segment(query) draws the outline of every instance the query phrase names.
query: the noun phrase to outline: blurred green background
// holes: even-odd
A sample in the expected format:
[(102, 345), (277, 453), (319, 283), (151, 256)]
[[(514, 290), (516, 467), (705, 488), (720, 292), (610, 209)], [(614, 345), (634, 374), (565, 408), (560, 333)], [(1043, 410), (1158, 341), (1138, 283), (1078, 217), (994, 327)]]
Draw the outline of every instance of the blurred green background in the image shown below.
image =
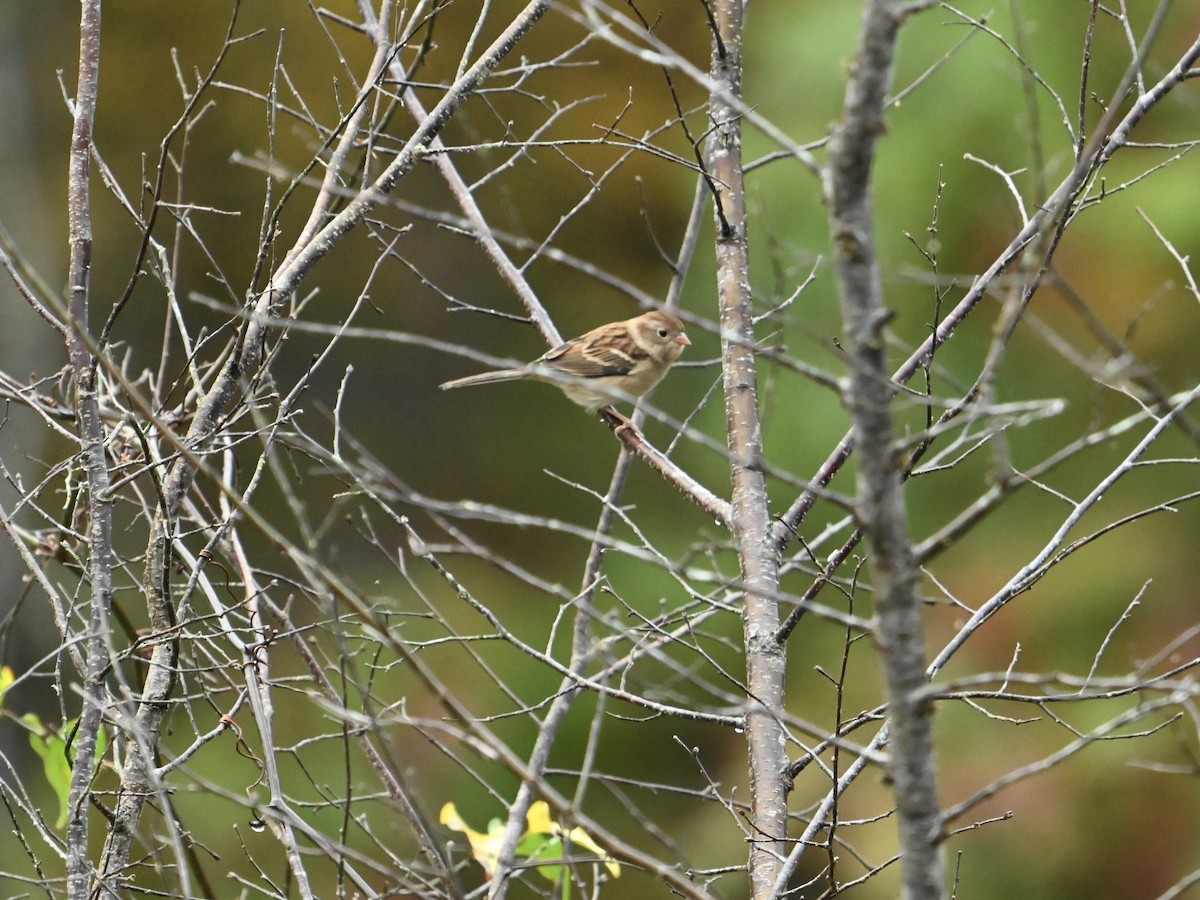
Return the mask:
[[(1029, 205), (1060, 181), (1073, 161), (1064, 116), (1075, 124), (1087, 3), (962, 3), (1022, 51), (1064, 105), (1029, 84), (1009, 49), (940, 7), (917, 16), (902, 32), (896, 89), (922, 82), (891, 111), (878, 159), (875, 209), (897, 361), (923, 339), (935, 314), (930, 268), (924, 256), (940, 178), (936, 256), (947, 309), (1020, 228), (1018, 209), (1003, 180), (968, 154), (1007, 170)], [(1152, 221), (1184, 257), (1200, 251), (1200, 163), (1193, 153), (1078, 216), (995, 377), (996, 402), (1064, 398), (1065, 413), (1006, 433), (1013, 464), (1028, 467), (1088, 431), (1137, 412), (1124, 375), (1084, 325), (1074, 296), (1129, 350), (1123, 365), (1144, 367), (1172, 393), (1194, 385), (1200, 312), (1179, 267), (1140, 215)], [(342, 427), (399, 479), (424, 496), (496, 504), (590, 528), (599, 509), (592, 491), (605, 490), (618, 450), (606, 431), (544, 386), (519, 384), (442, 395), (436, 384), (478, 369), (466, 358), (381, 340), (343, 340), (305, 393), (298, 422), (324, 436), (346, 371)], [(971, 822), (1012, 811), (1012, 818), (953, 839), (948, 849), (965, 897), (1155, 897), (1200, 865), (1195, 718), (1139, 741), (1096, 744), (1064, 766), (1005, 790), (965, 817)], [(238, 305), (247, 292), (259, 242), (266, 177), (252, 162), (269, 151), (263, 100), (277, 53), (288, 71), (279, 102), (334, 123), (371, 57), (365, 41), (324, 33), (303, 3), (245, 3), (236, 33), (259, 35), (234, 47), (187, 145), (185, 198), (218, 211), (190, 215), (212, 258), (185, 241), (178, 277), (189, 317), (216, 329), (226, 318), (197, 298)], [(1019, 646), (1021, 671), (1085, 674), (1109, 630), (1148, 580), (1142, 603), (1109, 643), (1100, 674), (1128, 673), (1197, 621), (1197, 511), (1185, 503), (1090, 545), (994, 620), (946, 670), (949, 678), (1005, 669)], [(618, 155), (610, 146), (533, 149), (476, 193), (494, 227), (528, 241), (520, 262), (599, 181), (600, 192), (554, 236), (553, 247), (659, 298), (672, 277), (655, 243), (674, 253), (685, 227), (695, 178), (684, 166), (637, 153), (607, 176)], [(0, 10), (0, 227), (54, 292), (63, 289), (67, 259), (65, 187), (70, 116), (61, 96), (74, 90), (78, 8), (10, 0)], [(210, 65), (228, 24), (228, 7), (130, 0), (105, 6), (97, 144), (103, 162), (134, 203), (182, 106), (178, 72), (189, 85)], [(370, 289), (373, 306), (354, 325), (428, 335), (502, 357), (531, 358), (546, 349), (530, 326), (447, 309), (454, 300), (520, 314), (517, 302), (471, 239), (418, 217)], [(835, 375), (843, 374), (821, 184), (800, 167), (782, 160), (756, 168), (748, 181), (757, 308), (780, 304), (819, 262), (813, 284), (763, 331), (770, 344)], [(744, 44), (747, 103), (800, 144), (821, 139), (837, 121), (862, 4), (755, 0)], [(522, 138), (554, 102), (567, 107), (542, 139), (599, 138), (610, 124), (638, 137), (674, 116), (662, 70), (597, 41), (576, 54), (595, 63), (543, 74), (524, 95), (496, 94), (471, 102), (443, 136), (451, 148), (497, 139), (507, 121)], [(1078, 499), (1131, 450), (1145, 424), (1055, 469), (1043, 490), (1029, 487), (931, 565), (929, 648), (941, 648), (966, 618), (940, 591), (975, 606), (996, 591), (1043, 545), (1068, 511), (1061, 494)], [(742, 736), (693, 723), (661, 720), (607, 726), (598, 751), (606, 773), (704, 786), (684, 748), (697, 747), (710, 774), (727, 789), (745, 784)], [(942, 803), (950, 805), (1072, 740), (1048, 719), (1019, 727), (950, 703), (939, 714)], [(767, 461), (800, 478), (812, 475), (849, 423), (836, 394), (782, 367), (763, 366)], [(682, 296), (694, 347), (655, 396), (655, 404), (723, 443), (721, 393), (702, 401), (719, 375), (711, 228), (708, 221)], [(439, 632), (403, 618), (415, 590), (366, 539), (314, 465), (296, 459), (297, 479), (321, 531), (320, 551), (368, 595), (393, 604), (409, 638)], [(565, 337), (638, 311), (630, 293), (543, 255), (526, 273)], [(397, 728), (391, 749), (432, 816), (449, 799), (478, 827), (503, 807), (415, 729)], [(8, 544), (0, 545), (2, 662), (21, 672), (44, 663), (59, 641), (49, 613)], [(624, 498), (640, 528), (675, 561), (723, 539), (717, 526), (639, 465)], [(698, 867), (743, 863), (745, 842), (726, 812), (666, 795), (637, 798)], [(469, 534), (569, 594), (577, 590), (587, 543), (562, 533), (465, 522)], [(843, 650), (841, 627), (808, 617), (789, 645), (789, 709), (802, 720), (828, 722), (834, 693), (818, 667), (836, 672)], [(340, 323), (362, 289), (381, 246), (361, 228), (323, 260), (306, 283), (309, 321)], [(466, 557), (454, 569), (528, 643), (545, 647), (560, 602)], [(96, 177), (93, 295), (101, 319), (129, 278), (140, 233)], [(66, 363), (63, 348), (3, 278), (0, 356), (10, 374), (50, 378)], [(996, 462), (990, 451), (910, 486), (913, 536), (926, 538), (985, 488)], [(1195, 470), (1179, 463), (1138, 470), (1109, 493), (1077, 534), (1197, 488)], [(0, 452), (10, 475), (0, 499), (11, 510), (16, 478), (35, 479), (67, 451), (28, 414), (13, 407), (0, 430)], [(940, 352), (934, 394), (952, 399), (975, 378), (1000, 311), (993, 296)], [(144, 277), (114, 335), (137, 368), (156, 364), (164, 311), (158, 283)], [(248, 831), (246, 811), (216, 794), (194, 789), (177, 797), (182, 820), (230, 819), (241, 835), (214, 849), (234, 869), (274, 839)], [(708, 65), (708, 31), (699, 4), (640, 5), (662, 39), (700, 69)], [(1095, 122), (1129, 62), (1128, 40), (1110, 16), (1101, 16), (1092, 57), (1088, 124)], [(615, 555), (606, 569), (613, 593), (648, 615), (679, 599), (674, 581)], [(1142, 143), (1196, 140), (1200, 97), (1193, 81), (1151, 114), (1135, 136)], [(458, 4), (439, 14), (425, 82), (452, 76), (478, 4)], [(1197, 36), (1200, 7), (1175, 4), (1144, 67), (1153, 82)], [(565, 51), (584, 36), (570, 5), (551, 12), (516, 53), (536, 61)], [(257, 774), (226, 745), (197, 757), (192, 772), (239, 793)], [(282, 114), (272, 153), (283, 168), (303, 167), (322, 140), (298, 119)], [(0, 721), (0, 752), (31, 792), (53, 803), (19, 729)], [(507, 681), (531, 704), (553, 690), (558, 679), (526, 656), (500, 655)], [(874, 652), (863, 642), (853, 650), (846, 711), (880, 702)], [(727, 495), (728, 466), (720, 454), (683, 441), (674, 458), (711, 489)], [(397, 199), (429, 210), (455, 210), (434, 168), (422, 166), (404, 181)], [(306, 370), (323, 337), (292, 332), (273, 370), (285, 392)], [(409, 697), (408, 715), (438, 718), (441, 712), (399, 666), (379, 675), (380, 697)], [(596, 701), (583, 697), (555, 751), (556, 765), (578, 767)], [(894, 845), (891, 820), (856, 829), (844, 857), (884, 861)], [(5, 709), (55, 718), (60, 702), (44, 676), (7, 696)], [(1152, 146), (1124, 151), (1105, 173), (1110, 189), (1172, 155)], [(304, 756), (315, 803), (324, 779), (339, 780), (342, 749), (333, 742)], [(484, 627), (424, 569), (413, 575), (465, 634)], [(740, 675), (740, 622), (726, 615), (707, 650)], [(842, 818), (871, 815), (888, 805), (881, 777), (862, 779)], [(695, 135), (703, 130), (704, 89), (677, 71), (671, 78)], [(280, 744), (305, 739), (312, 708), (280, 700)], [(498, 148), (455, 155), (467, 179), (480, 178), (514, 153)], [(593, 792), (594, 814), (620, 832), (635, 819), (613, 793)], [(479, 715), (508, 711), (512, 704), (482, 678), (469, 692)], [(798, 778), (792, 810), (805, 812), (828, 788), (815, 772)], [(1196, 446), (1174, 428), (1151, 455), (1195, 462)], [(1094, 727), (1125, 706), (1058, 710), (1078, 728)], [(630, 871), (611, 896), (663, 896), (664, 888)], [(534, 729), (520, 716), (492, 726), (523, 754)], [(638, 689), (681, 698), (688, 687), (665, 670)], [(803, 529), (810, 542), (844, 513), (820, 504)], [(410, 840), (383, 803), (370, 816), (375, 833)], [(283, 214), (284, 248), (303, 222), (308, 194)], [(687, 160), (692, 152), (677, 126), (653, 142)], [(747, 128), (747, 161), (779, 150), (771, 140)], [(901, 427), (916, 433), (925, 421), (920, 405), (900, 403)], [(860, 889), (862, 896), (892, 896), (892, 871)], [(5, 828), (0, 843), (6, 870), (24, 857)], [(428, 654), (440, 672), (462, 672), (450, 649)], [(417, 507), (397, 504), (432, 540), (437, 528)], [(797, 487), (773, 480), (772, 504), (786, 509)], [(303, 676), (299, 661), (281, 652), (274, 674)], [(492, 770), (486, 780), (507, 798), (516, 781)], [(1197, 656), (1192, 639), (1155, 670)], [(331, 640), (352, 658), (363, 646), (350, 634)], [(647, 435), (665, 445), (672, 432), (652, 421)], [(802, 594), (809, 579), (796, 572), (783, 587)], [(257, 501), (272, 511), (280, 493), (267, 487)], [(813, 851), (805, 872), (814, 877), (827, 859)], [(0, 881), (0, 895), (18, 896), (29, 887)], [(402, 140), (410, 123), (398, 114), (392, 134)], [(850, 469), (832, 487), (853, 493)], [(498, 2), (493, 24), (519, 6)], [(725, 576), (736, 574), (727, 555), (715, 554)], [(1150, 7), (1131, 12), (1144, 28)]]

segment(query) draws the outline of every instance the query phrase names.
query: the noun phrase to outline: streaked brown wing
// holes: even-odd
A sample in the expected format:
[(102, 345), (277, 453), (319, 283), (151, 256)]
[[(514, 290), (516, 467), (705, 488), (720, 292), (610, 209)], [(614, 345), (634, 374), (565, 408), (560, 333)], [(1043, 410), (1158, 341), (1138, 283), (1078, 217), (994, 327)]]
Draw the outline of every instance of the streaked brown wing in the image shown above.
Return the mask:
[(565, 343), (544, 355), (538, 362), (578, 377), (593, 378), (628, 374), (636, 363), (645, 357), (645, 353), (639, 353), (635, 356), (609, 345), (605, 346), (594, 340), (588, 341), (586, 336)]

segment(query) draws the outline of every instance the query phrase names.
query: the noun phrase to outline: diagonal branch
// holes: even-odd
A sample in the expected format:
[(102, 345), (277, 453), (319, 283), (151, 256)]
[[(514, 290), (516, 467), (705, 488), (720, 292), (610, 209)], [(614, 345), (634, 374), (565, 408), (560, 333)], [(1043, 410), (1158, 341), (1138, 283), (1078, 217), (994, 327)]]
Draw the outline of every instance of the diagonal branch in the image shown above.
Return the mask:
[[(407, 175), (427, 151), (430, 144), (467, 99), (544, 14), (550, 0), (531, 0), (475, 63), (454, 82), (377, 179), (348, 202), (345, 207), (322, 227), (306, 231), (253, 303), (233, 350), (199, 402), (183, 444), (193, 452), (210, 443), (245, 377), (255, 375), (263, 359), (268, 335), (267, 314), (296, 290), (315, 265)], [(153, 760), (173, 683), (174, 642), (164, 641), (157, 645), (150, 669), (163, 674), (145, 688), (137, 717), (137, 731), (130, 753), (109, 846), (105, 850), (103, 875), (111, 876), (125, 869), (144, 802), (161, 789), (153, 775)], [(162, 483), (166, 506), (158, 506), (151, 525), (144, 580), (152, 623), (161, 632), (174, 626), (169, 581), (174, 524), (182, 502), (193, 482), (197, 469), (191, 454), (181, 456), (171, 467)], [(375, 55), (374, 71), (382, 70), (381, 54)], [(316, 202), (321, 206), (327, 193), (322, 192)]]
[[(926, 360), (949, 339), (983, 299), (998, 277), (1006, 271), (1032, 246), (1040, 246), (1045, 237), (1055, 231), (1072, 212), (1072, 205), (1113, 155), (1129, 144), (1133, 128), (1174, 88), (1187, 79), (1200, 57), (1200, 40), (1199, 36), (1159, 81), (1138, 98), (1124, 116), (1119, 116), (1120, 103), (1134, 75), (1132, 67), (1123, 83), (1114, 93), (1114, 98), (1071, 171), (1036, 209), (1027, 222), (984, 272), (976, 277), (967, 293), (927, 337), (890, 376), (897, 386), (905, 384), (920, 371)], [(776, 523), (773, 538), (780, 551), (785, 548), (818, 498), (817, 490), (827, 485), (854, 452), (854, 435), (847, 433), (819, 468), (812, 480), (813, 488), (801, 493)], [(1044, 269), (1049, 263), (1046, 258), (1039, 266)]]

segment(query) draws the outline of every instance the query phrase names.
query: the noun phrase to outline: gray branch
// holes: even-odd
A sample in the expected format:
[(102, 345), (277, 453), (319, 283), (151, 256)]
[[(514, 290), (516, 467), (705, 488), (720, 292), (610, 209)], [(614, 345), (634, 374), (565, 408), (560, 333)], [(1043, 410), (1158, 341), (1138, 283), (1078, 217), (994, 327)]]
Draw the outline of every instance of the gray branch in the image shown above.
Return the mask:
[(714, 27), (709, 112), (713, 127), (706, 150), (706, 164), (714, 191), (718, 301), (720, 305), (725, 402), (732, 485), (730, 524), (744, 588), (742, 612), (749, 698), (746, 718), (753, 830), (749, 862), (752, 897), (768, 896), (786, 856), (788, 783), (785, 774), (787, 760), (782, 722), (786, 660), (782, 646), (773, 638), (779, 626), (779, 559), (770, 542), (772, 524), (763, 465), (762, 424), (758, 393), (743, 164), (740, 104), (742, 71), (743, 6), (740, 0), (722, 0), (711, 5)]
[(97, 391), (97, 366), (88, 337), (91, 271), (92, 235), (89, 184), (92, 134), (99, 82), (101, 0), (84, 0), (81, 6), (79, 70), (70, 153), (68, 196), (69, 239), (70, 245), (68, 349), (74, 380), (76, 412), (87, 486), (88, 540), (87, 576), (92, 587), (88, 632), (86, 639), (83, 701), (75, 742), (74, 766), (70, 783), (66, 857), (68, 897), (80, 900), (91, 893), (91, 868), (88, 853), (90, 788), (96, 765), (96, 747), (103, 718), (104, 678), (109, 668), (108, 625), (112, 595), (112, 510), (104, 431)]
[(877, 614), (876, 637), (883, 658), (892, 735), (889, 765), (899, 818), (903, 897), (914, 900), (942, 897), (944, 880), (931, 703), (921, 692), (926, 683), (919, 573), (909, 536), (904, 493), (904, 460), (896, 444), (891, 407), (894, 392), (888, 374), (885, 329), (888, 319), (875, 249), (871, 178), (876, 143), (884, 131), (884, 113), (892, 75), (896, 42), (905, 7), (896, 0), (874, 0), (869, 4), (847, 91), (844, 118), (832, 144), (829, 186), (832, 239), (850, 372), (846, 401), (852, 412), (854, 443), (858, 447), (857, 513), (870, 546)]

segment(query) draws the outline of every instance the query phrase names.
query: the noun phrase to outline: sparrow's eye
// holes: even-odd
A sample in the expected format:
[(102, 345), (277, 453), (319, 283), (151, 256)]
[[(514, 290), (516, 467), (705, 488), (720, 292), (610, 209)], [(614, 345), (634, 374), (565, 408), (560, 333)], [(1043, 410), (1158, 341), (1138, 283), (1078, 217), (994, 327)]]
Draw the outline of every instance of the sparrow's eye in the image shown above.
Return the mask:
[(656, 332), (660, 338), (665, 340), (669, 335), (669, 330), (665, 328), (661, 328)]

